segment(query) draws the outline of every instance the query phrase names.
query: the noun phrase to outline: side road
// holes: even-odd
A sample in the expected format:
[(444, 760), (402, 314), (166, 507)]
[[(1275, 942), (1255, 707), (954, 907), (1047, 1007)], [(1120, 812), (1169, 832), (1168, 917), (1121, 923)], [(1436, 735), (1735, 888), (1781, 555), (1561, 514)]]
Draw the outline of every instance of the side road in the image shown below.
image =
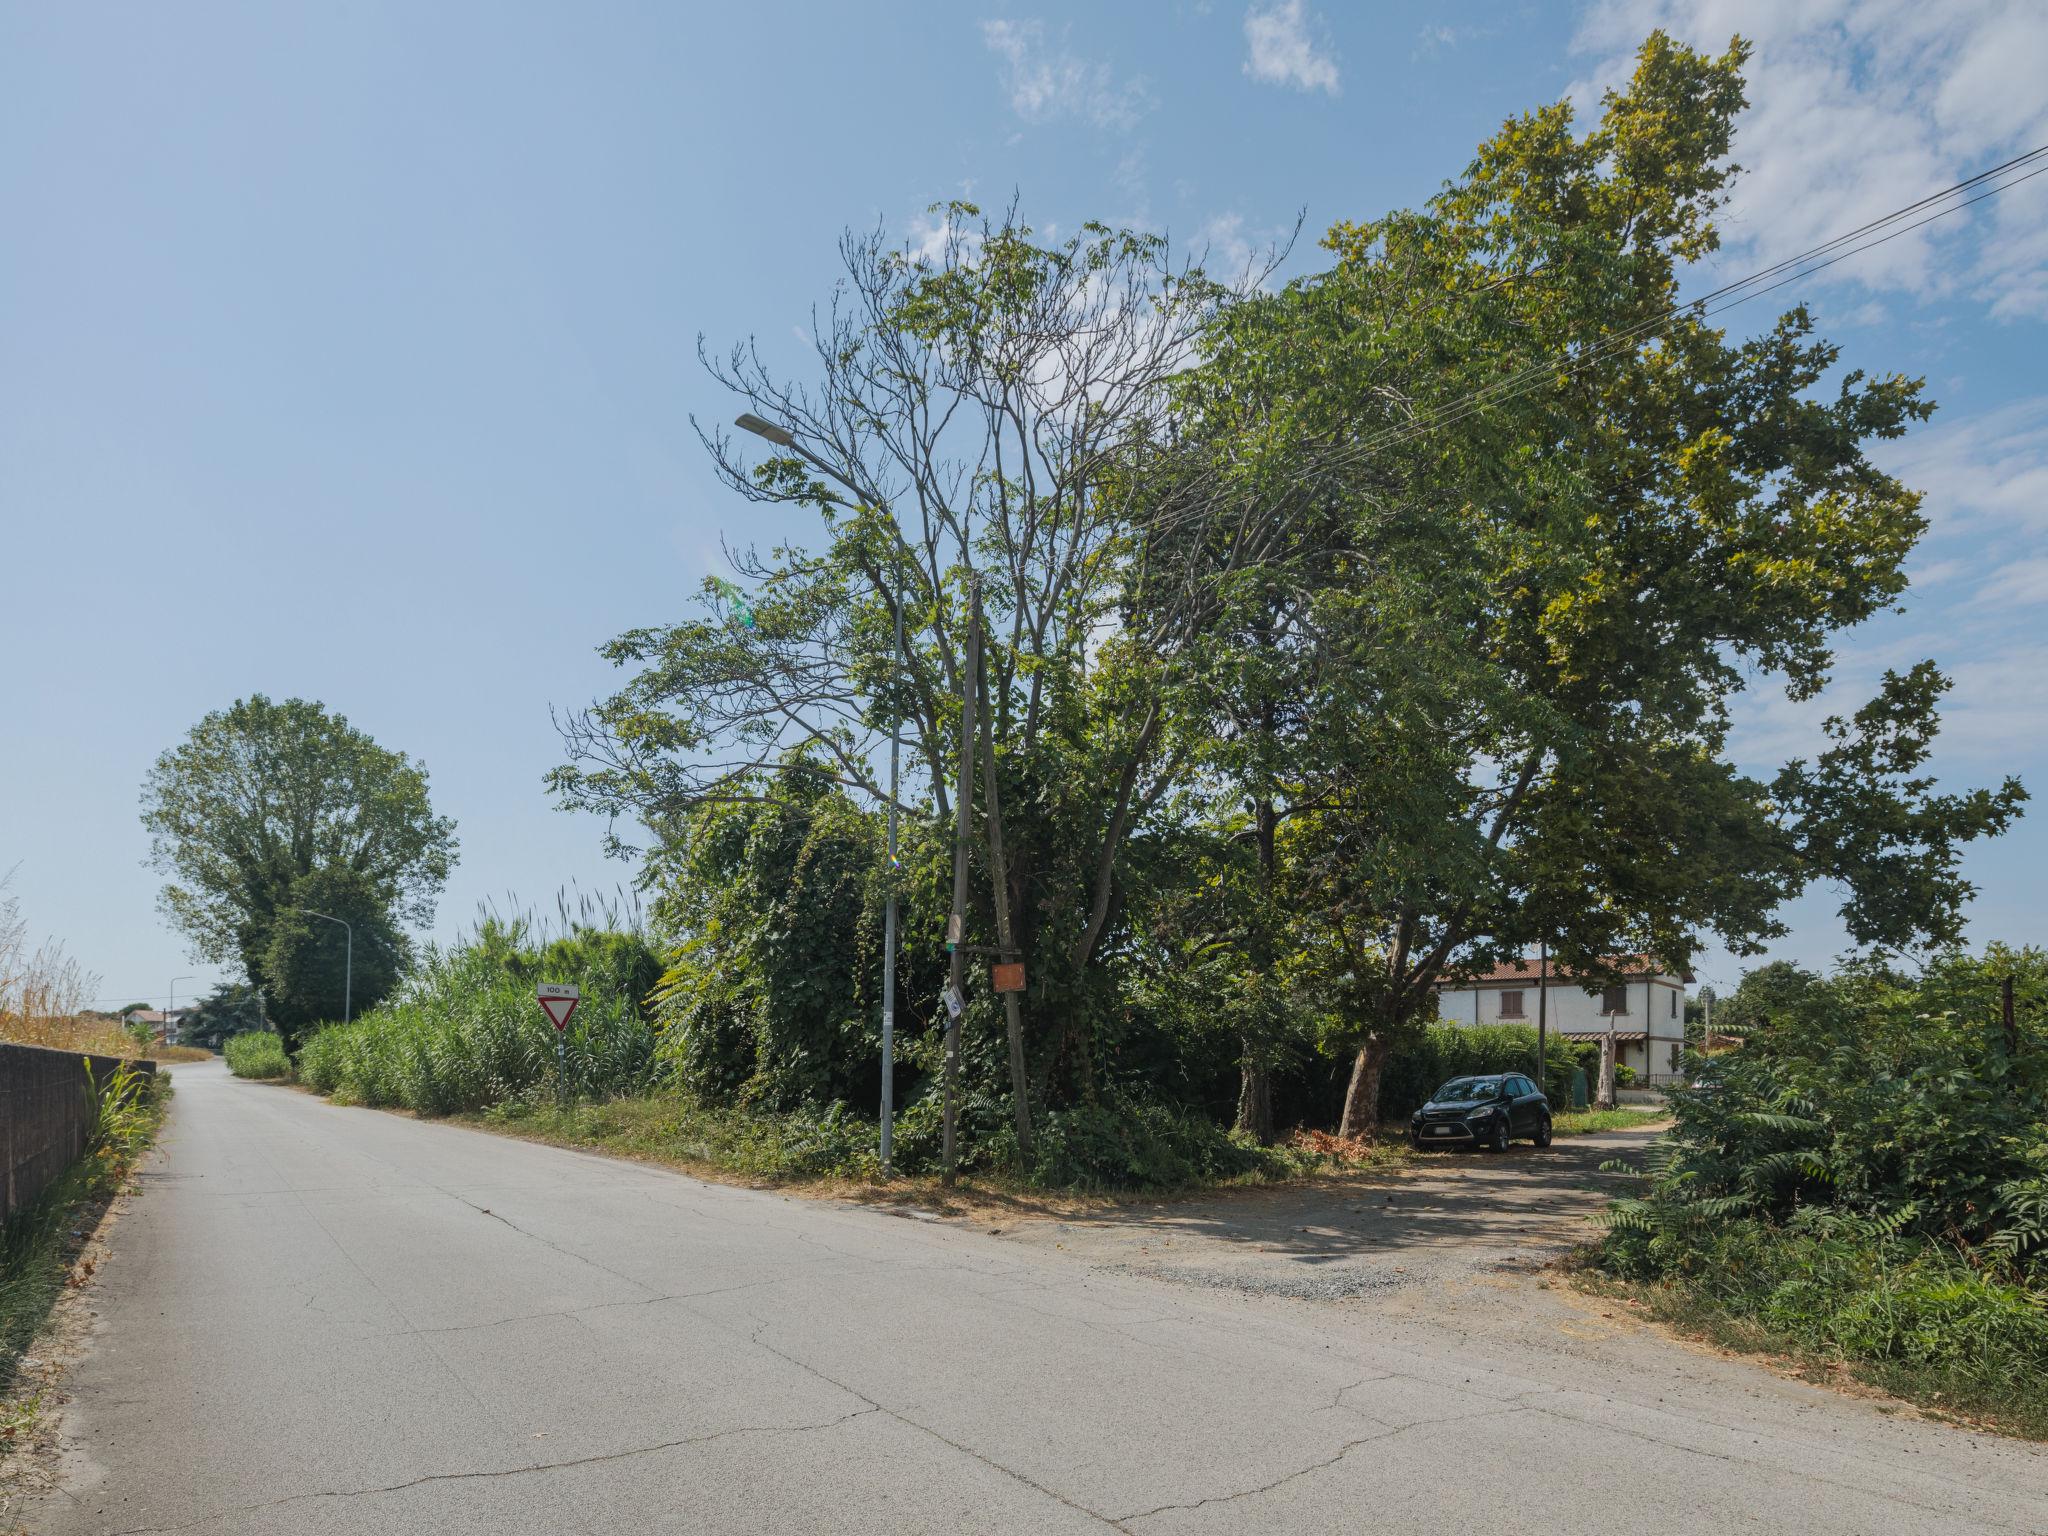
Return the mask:
[(1517, 1142), (1505, 1155), (1465, 1151), (1421, 1154), (1408, 1168), (1308, 1184), (1247, 1190), (1132, 1207), (1098, 1217), (1024, 1221), (997, 1228), (1016, 1245), (1062, 1252), (1091, 1263), (1181, 1283), (1273, 1296), (1366, 1302), (1389, 1301), (1423, 1290), (1432, 1309), (1482, 1286), (1497, 1305), (1497, 1277), (1532, 1273), (1595, 1235), (1591, 1221), (1621, 1181), (1600, 1167), (1617, 1156), (1632, 1159), (1656, 1137), (1655, 1129), (1632, 1129), (1560, 1140), (1544, 1151)]
[(179, 1070), (171, 1124), (104, 1267), (96, 1339), (71, 1379), (65, 1490), (17, 1516), (49, 1533), (657, 1532), (1322, 1532), (1413, 1528), (1576, 1533), (1647, 1527), (1676, 1532), (1966, 1533), (2048, 1529), (2048, 1460), (2032, 1447), (1911, 1420), (1627, 1331), (1582, 1342), (1525, 1298), (1550, 1296), (1515, 1274), (1488, 1275), (1500, 1306), (1409, 1307), (1406, 1312), (1263, 1296), (1102, 1269), (1059, 1247), (970, 1227), (703, 1183), (670, 1172), (324, 1102), (200, 1068)]

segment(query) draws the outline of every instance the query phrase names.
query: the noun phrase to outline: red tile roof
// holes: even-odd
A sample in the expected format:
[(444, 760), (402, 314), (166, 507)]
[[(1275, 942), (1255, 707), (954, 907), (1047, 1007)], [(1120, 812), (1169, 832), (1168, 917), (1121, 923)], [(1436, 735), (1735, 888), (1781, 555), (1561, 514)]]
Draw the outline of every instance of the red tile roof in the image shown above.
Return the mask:
[[(1526, 984), (1534, 986), (1538, 980), (1541, 967), (1538, 958), (1528, 958), (1519, 963), (1511, 962), (1472, 977), (1444, 976), (1438, 982), (1439, 987), (1454, 988)], [(1679, 975), (1648, 956), (1638, 954), (1602, 956), (1602, 964), (1622, 979), (1642, 979), (1646, 976)], [(1547, 973), (1549, 983), (1578, 983), (1583, 978), (1560, 968), (1553, 961)], [(1690, 984), (1695, 977), (1688, 970), (1680, 978)], [(1600, 977), (1586, 976), (1585, 981), (1599, 981)]]

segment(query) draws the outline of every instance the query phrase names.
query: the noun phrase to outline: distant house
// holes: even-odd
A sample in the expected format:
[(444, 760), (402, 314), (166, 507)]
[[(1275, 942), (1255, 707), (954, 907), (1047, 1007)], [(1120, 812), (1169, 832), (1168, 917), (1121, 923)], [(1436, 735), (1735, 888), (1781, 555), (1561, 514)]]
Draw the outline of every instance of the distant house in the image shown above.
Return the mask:
[(1682, 1080), (1686, 988), (1693, 980), (1692, 974), (1675, 972), (1640, 954), (1602, 957), (1610, 975), (1584, 977), (1543, 966), (1535, 958), (1504, 965), (1480, 976), (1438, 983), (1438, 1010), (1442, 1021), (1461, 1024), (1538, 1023), (1539, 993), (1545, 999), (1549, 1032), (1576, 1042), (1597, 1042), (1611, 1035), (1616, 1042), (1616, 1063), (1633, 1068), (1639, 1082), (1650, 1084)]

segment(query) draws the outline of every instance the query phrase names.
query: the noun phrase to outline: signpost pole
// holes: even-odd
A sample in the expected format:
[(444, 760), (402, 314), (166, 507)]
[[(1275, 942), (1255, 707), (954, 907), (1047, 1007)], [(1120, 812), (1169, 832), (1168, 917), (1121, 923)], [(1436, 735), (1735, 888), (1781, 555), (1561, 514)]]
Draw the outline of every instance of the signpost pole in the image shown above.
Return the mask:
[(580, 989), (575, 985), (540, 983), (537, 987), (537, 1001), (557, 1032), (557, 1071), (558, 1106), (566, 1111), (569, 1101), (566, 1056), (566, 1030), (568, 1022), (580, 1003)]

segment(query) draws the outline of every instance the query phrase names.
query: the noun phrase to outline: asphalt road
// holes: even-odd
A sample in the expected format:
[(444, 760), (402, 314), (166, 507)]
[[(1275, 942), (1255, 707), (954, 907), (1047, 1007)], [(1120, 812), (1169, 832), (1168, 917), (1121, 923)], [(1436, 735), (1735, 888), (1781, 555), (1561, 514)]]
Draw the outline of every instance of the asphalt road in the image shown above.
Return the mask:
[(1514, 1274), (1410, 1296), (1402, 1309), (1239, 1291), (1117, 1269), (1045, 1241), (697, 1182), (666, 1172), (324, 1102), (203, 1068), (177, 1070), (175, 1111), (145, 1187), (114, 1228), (90, 1351), (74, 1370), (65, 1426), (67, 1490), (24, 1513), (30, 1531), (69, 1533), (717, 1532), (1692, 1532), (1931, 1533), (2048, 1530), (2048, 1455), (2034, 1447), (1927, 1423), (1688, 1350)]

